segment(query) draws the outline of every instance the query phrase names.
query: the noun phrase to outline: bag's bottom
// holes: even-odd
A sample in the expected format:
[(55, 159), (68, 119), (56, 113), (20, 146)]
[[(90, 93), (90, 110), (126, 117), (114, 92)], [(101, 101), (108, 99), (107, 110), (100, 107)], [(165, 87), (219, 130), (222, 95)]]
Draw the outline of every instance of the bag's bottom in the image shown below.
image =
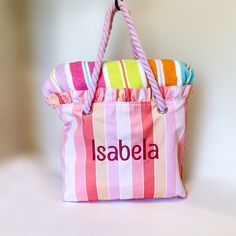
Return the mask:
[(94, 194), (94, 196), (93, 197), (89, 196), (84, 196), (84, 198), (82, 198), (82, 196), (70, 194), (66, 192), (62, 195), (62, 200), (65, 202), (88, 202), (101, 201), (105, 201), (132, 200), (149, 200), (153, 199), (160, 200), (177, 198), (178, 199), (184, 199), (187, 197), (187, 193), (185, 188), (181, 182), (180, 187), (176, 188), (176, 192), (171, 193), (165, 192), (152, 192), (148, 191), (139, 195), (130, 194), (130, 196), (128, 192), (126, 192), (126, 196), (124, 192), (123, 192), (119, 195), (115, 196), (113, 193), (113, 195), (109, 194), (108, 197), (105, 192), (101, 193), (101, 191), (99, 195)]
[(119, 198), (109, 199), (105, 199), (89, 200), (71, 200), (62, 198), (62, 201), (70, 203), (77, 203), (82, 202), (80, 203), (97, 202), (101, 202), (118, 201), (138, 201), (151, 200), (149, 201), (154, 200), (158, 200), (156, 201), (163, 200), (169, 200), (178, 199), (182, 200), (186, 199), (187, 195), (185, 196), (173, 196), (161, 198), (162, 197), (145, 198), (125, 198), (121, 199)]

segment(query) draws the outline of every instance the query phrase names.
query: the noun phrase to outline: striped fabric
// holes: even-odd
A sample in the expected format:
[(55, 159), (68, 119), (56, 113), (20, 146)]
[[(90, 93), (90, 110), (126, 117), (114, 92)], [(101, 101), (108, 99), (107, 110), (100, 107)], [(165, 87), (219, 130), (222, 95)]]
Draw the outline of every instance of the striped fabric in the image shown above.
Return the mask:
[[(104, 62), (102, 70), (99, 79), (98, 88), (142, 88), (149, 87), (144, 71), (143, 67), (139, 60), (125, 60)], [(87, 90), (90, 84), (91, 76), (94, 66), (94, 62), (75, 62), (73, 63), (60, 65), (52, 71), (49, 77), (46, 81), (44, 93), (47, 96), (53, 93), (59, 92), (64, 92), (70, 90)], [(191, 67), (184, 63), (171, 60), (149, 60), (149, 63), (157, 81), (160, 86), (176, 86), (180, 87), (189, 84), (193, 85), (194, 79), (194, 73)]]
[(104, 63), (94, 100), (91, 115), (82, 115), (84, 101), (87, 96), (87, 90), (90, 85), (94, 62), (79, 62), (60, 65), (52, 72), (44, 85), (43, 90), (47, 103), (57, 109), (60, 117), (64, 124), (61, 146), (63, 186), (63, 201), (84, 201), (130, 199), (186, 197), (186, 192), (182, 182), (182, 165), (186, 128), (186, 122), (187, 100), (193, 92), (194, 73), (190, 67), (183, 63), (169, 60), (148, 60), (159, 85), (160, 90), (169, 110), (165, 115), (158, 113), (156, 103), (141, 64), (136, 60), (124, 60)]

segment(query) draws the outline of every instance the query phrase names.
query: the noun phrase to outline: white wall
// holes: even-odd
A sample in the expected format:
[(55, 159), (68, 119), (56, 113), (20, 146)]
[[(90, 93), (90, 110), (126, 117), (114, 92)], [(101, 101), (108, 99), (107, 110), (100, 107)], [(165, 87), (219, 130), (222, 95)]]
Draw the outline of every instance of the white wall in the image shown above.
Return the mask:
[[(235, 91), (236, 81), (235, 75), (236, 63), (236, 16), (235, 12), (236, 6), (236, 0), (215, 1), (211, 0), (147, 0), (143, 1), (125, 0), (130, 7), (139, 36), (148, 57), (153, 58), (169, 58), (178, 59), (190, 63), (196, 72), (196, 92), (191, 98), (189, 104), (189, 122), (185, 158), (186, 176), (191, 179), (195, 176), (206, 176), (210, 178), (219, 178), (225, 181), (236, 183), (236, 173), (235, 169), (236, 161), (236, 104), (236, 95)], [(59, 145), (61, 124), (55, 112), (47, 108), (42, 101), (40, 86), (50, 69), (60, 63), (78, 60), (94, 60), (101, 33), (105, 11), (111, 0), (96, 1), (92, 0), (43, 0), (39, 1), (33, 0), (33, 9), (32, 13), (35, 45), (35, 60), (37, 79), (35, 85), (35, 91), (37, 95), (38, 129), (40, 145), (49, 161), (55, 166), (59, 166)], [(120, 16), (115, 19), (114, 29), (106, 59), (114, 59), (131, 56), (126, 28)]]

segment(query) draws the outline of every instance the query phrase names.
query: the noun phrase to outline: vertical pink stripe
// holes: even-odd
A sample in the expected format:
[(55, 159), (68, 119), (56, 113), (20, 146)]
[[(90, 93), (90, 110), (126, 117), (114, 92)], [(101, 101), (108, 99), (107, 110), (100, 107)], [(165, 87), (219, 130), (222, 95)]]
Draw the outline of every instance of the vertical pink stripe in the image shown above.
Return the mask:
[(184, 149), (185, 137), (185, 133), (180, 140), (178, 146), (178, 154), (179, 170), (180, 174), (182, 180), (183, 177), (182, 168), (183, 159)]
[[(182, 134), (179, 140), (178, 147), (178, 156), (179, 172), (182, 179), (182, 166), (184, 150), (185, 138), (186, 134), (187, 122), (187, 103), (186, 99), (180, 102), (182, 103), (183, 102), (184, 104), (180, 106), (184, 106), (182, 107), (177, 107), (176, 105), (176, 119), (178, 119), (178, 113), (177, 109), (181, 109), (182, 110), (178, 112), (184, 113), (182, 114), (184, 115), (180, 115), (181, 121), (183, 127), (182, 128)], [(176, 101), (176, 103), (179, 103), (180, 101)]]
[(84, 140), (82, 125), (82, 116), (81, 118), (82, 107), (80, 106), (74, 106), (73, 113), (73, 114), (76, 118), (77, 122), (77, 129), (75, 133), (75, 143), (76, 155), (75, 170), (76, 180), (75, 178), (76, 189), (76, 193), (78, 201), (87, 201), (88, 199), (86, 187), (85, 169), (86, 157), (86, 150)]
[(77, 201), (75, 183), (75, 171), (76, 153), (75, 146), (74, 137), (77, 127), (77, 123), (75, 118), (72, 114), (73, 108), (73, 104), (68, 104), (67, 106), (63, 106), (61, 112), (63, 113), (64, 123), (65, 127), (67, 127), (66, 131), (67, 139), (64, 146), (65, 150), (65, 157), (64, 161), (65, 167), (65, 192), (63, 198), (66, 201)]
[(178, 161), (176, 169), (176, 191), (177, 195), (184, 198), (185, 196), (186, 198), (186, 191), (183, 185), (182, 180), (182, 167), (184, 151), (184, 147), (186, 131), (186, 124), (187, 126), (186, 117), (187, 113), (186, 115), (187, 102), (185, 99), (178, 101), (175, 101), (176, 113), (176, 125), (178, 134)]
[(175, 108), (174, 101), (169, 101), (167, 105), (168, 105), (168, 111), (166, 115), (166, 148), (167, 172), (167, 182), (166, 197), (171, 197), (175, 196), (176, 192), (176, 176), (177, 148), (176, 137), (176, 133)]
[(63, 113), (60, 108), (61, 108), (61, 106), (58, 110), (58, 111), (60, 115), (61, 120), (63, 121), (64, 125), (62, 132), (61, 139), (61, 160), (62, 178), (63, 182), (62, 187), (62, 198), (64, 199), (66, 189), (65, 182), (65, 161), (66, 155), (65, 150), (65, 146), (67, 138), (68, 131), (69, 131), (71, 127), (71, 123), (70, 122), (66, 122)]
[[(142, 103), (141, 104), (142, 115), (143, 133), (143, 139), (146, 140), (146, 146), (147, 146), (154, 143), (153, 131), (153, 127), (152, 110), (151, 102), (144, 102)], [(154, 196), (154, 192), (155, 188), (154, 183), (154, 160), (150, 159), (147, 157), (144, 161), (144, 198), (153, 198)]]
[[(184, 155), (185, 147), (185, 140), (188, 124), (188, 120), (187, 111), (188, 101), (186, 98), (184, 106), (185, 116), (185, 129), (184, 133), (186, 134), (184, 134), (185, 138), (184, 136), (183, 151), (181, 161), (181, 179), (183, 182), (183, 170), (182, 168)], [(187, 197), (187, 193), (188, 194), (184, 184), (183, 183), (183, 187), (185, 191), (185, 196), (183, 197)]]
[[(107, 103), (105, 105), (105, 116), (106, 142), (106, 146), (118, 146), (117, 134), (116, 115), (116, 108), (115, 104), (111, 104)], [(120, 197), (119, 184), (119, 165), (118, 161), (108, 161), (108, 167), (109, 185), (109, 189), (110, 199), (119, 199)]]
[(86, 183), (88, 198), (89, 201), (93, 201), (98, 200), (97, 186), (96, 179), (96, 163), (93, 159), (92, 139), (93, 140), (94, 140), (93, 123), (93, 119), (92, 115), (94, 114), (88, 114), (90, 115), (82, 116), (83, 128), (83, 132), (86, 150)]
[[(133, 148), (136, 144), (142, 147), (143, 150), (143, 135), (142, 120), (141, 105), (139, 104), (130, 104), (130, 108), (131, 128), (131, 136), (132, 146)], [(144, 183), (143, 164), (143, 160), (142, 158), (139, 160), (132, 160), (132, 173), (133, 193), (133, 198), (143, 198), (144, 196)]]
[(86, 84), (85, 81), (82, 65), (82, 63), (80, 62), (73, 62), (75, 63), (70, 63), (70, 68), (72, 76), (74, 86), (76, 90), (86, 90), (88, 89)]
[[(105, 82), (104, 76), (103, 74), (103, 70), (101, 70), (99, 77), (98, 83), (97, 87), (100, 88), (104, 88), (106, 87)], [(90, 70), (90, 74), (92, 75), (95, 63), (96, 62), (88, 62), (88, 65)]]

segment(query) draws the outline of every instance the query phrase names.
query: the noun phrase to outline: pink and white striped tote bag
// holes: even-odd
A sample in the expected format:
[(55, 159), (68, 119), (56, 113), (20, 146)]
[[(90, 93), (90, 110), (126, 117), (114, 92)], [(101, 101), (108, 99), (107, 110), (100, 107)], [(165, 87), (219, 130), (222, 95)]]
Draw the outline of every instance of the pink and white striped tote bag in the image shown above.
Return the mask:
[(147, 60), (139, 41), (127, 6), (121, 1), (117, 1), (127, 24), (132, 43), (133, 52), (135, 59), (109, 62), (103, 62), (104, 55), (111, 30), (113, 18), (117, 10), (115, 4), (111, 5), (106, 14), (103, 36), (99, 48), (96, 62), (76, 62), (59, 65), (50, 75), (43, 87), (43, 92), (48, 104), (56, 109), (64, 125), (61, 144), (63, 189), (63, 201), (85, 201), (131, 199), (186, 197), (186, 193), (182, 180), (182, 166), (186, 129), (186, 122), (187, 100), (193, 90), (193, 80), (194, 74), (190, 66), (180, 62), (171, 60)]

